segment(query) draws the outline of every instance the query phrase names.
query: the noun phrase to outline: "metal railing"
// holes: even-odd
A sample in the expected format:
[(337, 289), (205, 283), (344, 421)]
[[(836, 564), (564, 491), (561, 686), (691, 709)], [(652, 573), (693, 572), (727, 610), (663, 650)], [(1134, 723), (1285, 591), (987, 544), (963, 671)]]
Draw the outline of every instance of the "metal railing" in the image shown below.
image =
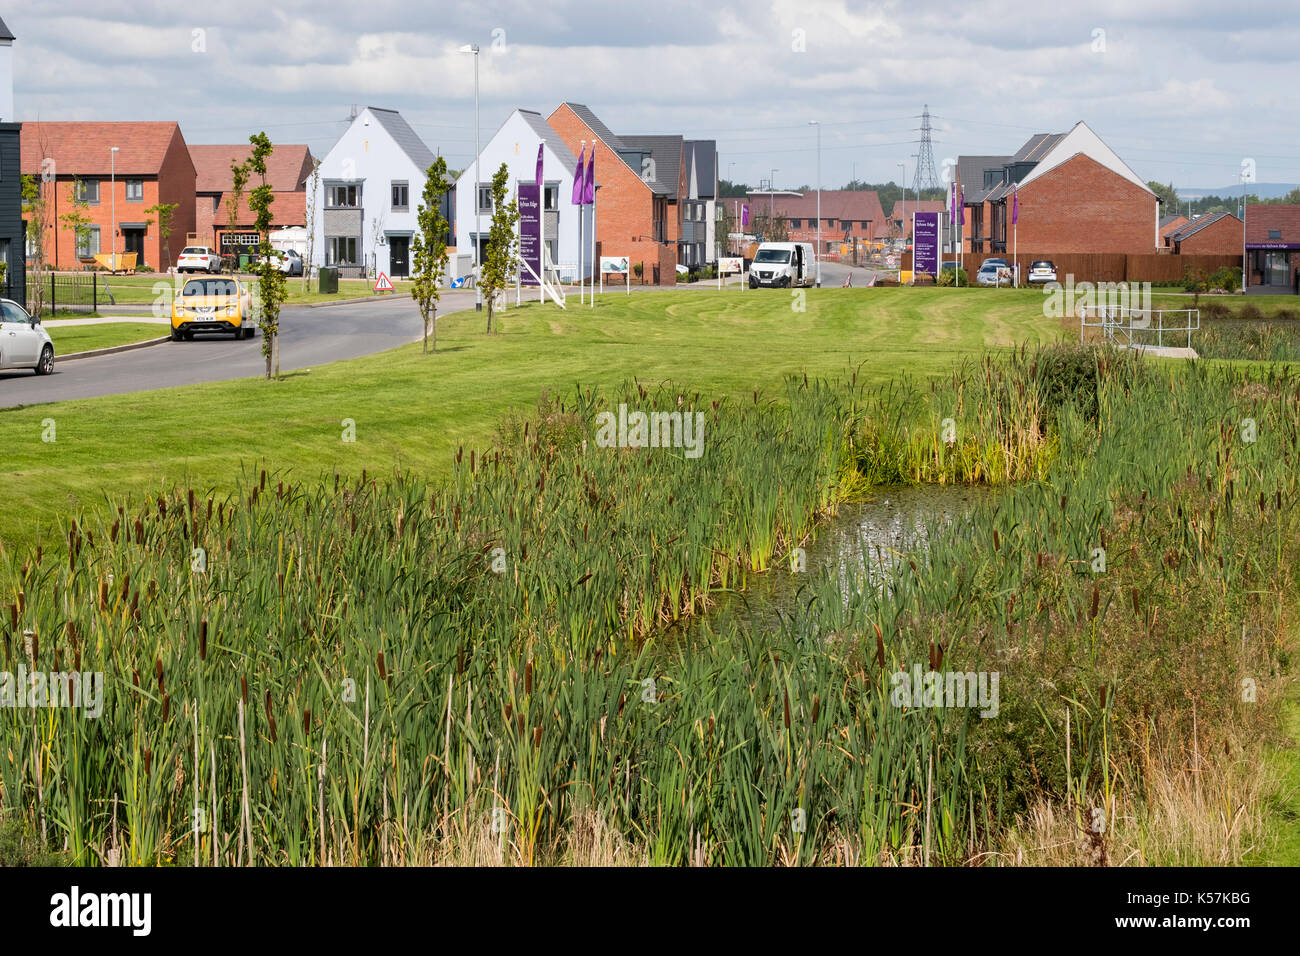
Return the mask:
[(1166, 347), (1165, 336), (1185, 335), (1185, 347), (1191, 348), (1191, 334), (1200, 330), (1199, 309), (1173, 310), (1159, 310), (1114, 306), (1083, 306), (1080, 311), (1080, 342), (1084, 341), (1086, 329), (1098, 329), (1107, 342), (1124, 347)]
[(29, 271), (26, 285), (27, 309), (34, 314), (38, 282), (40, 291), (44, 298), (42, 311), (44, 315), (53, 315), (58, 311), (96, 313), (99, 303), (109, 301), (111, 297), (107, 290), (107, 279), (94, 272), (60, 273), (51, 272), (44, 276)]

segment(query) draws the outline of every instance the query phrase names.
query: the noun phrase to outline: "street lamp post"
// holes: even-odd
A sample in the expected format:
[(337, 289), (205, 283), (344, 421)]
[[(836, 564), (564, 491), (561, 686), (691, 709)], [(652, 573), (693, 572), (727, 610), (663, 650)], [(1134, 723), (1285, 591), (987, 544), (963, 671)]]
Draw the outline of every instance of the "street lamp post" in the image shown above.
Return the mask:
[(816, 127), (817, 135), (817, 207), (816, 212), (817, 216), (815, 261), (816, 265), (816, 287), (821, 288), (820, 256), (822, 251), (821, 246), (821, 211), (820, 202), (821, 182), (820, 163), (821, 157), (820, 134), (820, 124), (816, 119), (808, 123)]
[(475, 208), (475, 237), (474, 246), (476, 311), (482, 311), (483, 304), (480, 284), (481, 266), (481, 258), (480, 251), (482, 242), (481, 231), (480, 196), (481, 185), (479, 168), (480, 158), (479, 129), (479, 55), (480, 49), (477, 44), (467, 44), (459, 47), (458, 52), (473, 54), (474, 60), (475, 165), (475, 178), (473, 194), (473, 200)]
[(900, 168), (900, 185), (902, 189), (902, 207), (900, 215), (900, 234), (903, 240), (904, 252), (906, 248), (906, 218), (905, 214), (906, 198), (906, 189), (905, 162), (900, 162), (897, 164)]
[(116, 235), (115, 196), (115, 165), (116, 153), (121, 149), (115, 146), (110, 148), (111, 164), (110, 195), (111, 215), (110, 233), (112, 271), (115, 275), (117, 268)]

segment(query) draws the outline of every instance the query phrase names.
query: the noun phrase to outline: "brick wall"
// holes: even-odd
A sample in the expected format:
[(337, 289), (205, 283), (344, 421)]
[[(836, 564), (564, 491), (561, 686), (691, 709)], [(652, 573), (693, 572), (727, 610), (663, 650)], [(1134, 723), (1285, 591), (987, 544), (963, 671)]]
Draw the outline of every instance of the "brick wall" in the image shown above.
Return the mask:
[[(1087, 156), (1078, 155), (1019, 189), (1018, 248), (1050, 249), (1059, 253), (1114, 253), (1137, 254), (1153, 253), (1156, 248), (1156, 197)], [(1007, 249), (1012, 245), (1012, 226), (1007, 225)]]
[[(166, 270), (173, 267), (189, 234), (196, 231), (195, 206), (196, 172), (187, 147), (178, 128), (166, 153), (157, 180), (157, 198), (154, 203), (173, 203), (177, 205), (172, 217), (169, 238), (167, 244), (170, 261), (164, 263), (156, 222), (146, 233), (146, 249), (152, 240), (153, 258), (147, 261), (156, 269)], [(146, 209), (154, 204), (146, 201)], [(148, 199), (148, 188), (146, 184), (146, 200)]]
[[(653, 237), (653, 192), (610, 148), (601, 143), (597, 148), (596, 179), (600, 188), (597, 195), (596, 222), (597, 240), (603, 255), (627, 255), (632, 262), (644, 262), (648, 279), (656, 262), (660, 264), (661, 284), (675, 284), (676, 247), (671, 243), (662, 243), (641, 237)], [(562, 104), (547, 120), (576, 157), (585, 138), (589, 147), (596, 136), (566, 104)], [(676, 206), (670, 206), (667, 225), (670, 235), (676, 231)]]

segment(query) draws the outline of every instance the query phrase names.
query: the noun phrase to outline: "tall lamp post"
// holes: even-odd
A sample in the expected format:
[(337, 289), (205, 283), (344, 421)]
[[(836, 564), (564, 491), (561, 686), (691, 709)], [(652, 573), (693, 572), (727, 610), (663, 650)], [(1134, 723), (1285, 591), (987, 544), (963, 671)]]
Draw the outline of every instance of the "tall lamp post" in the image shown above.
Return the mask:
[(902, 209), (900, 215), (900, 234), (903, 240), (903, 249), (906, 250), (906, 218), (905, 214), (906, 196), (906, 189), (905, 162), (899, 162), (898, 165), (900, 169), (900, 185), (902, 189)]
[(111, 221), (110, 235), (112, 262), (111, 270), (115, 275), (117, 268), (116, 235), (117, 231), (115, 211), (115, 165), (116, 153), (121, 149), (115, 146), (110, 148), (111, 166), (110, 193)]
[(820, 134), (820, 125), (817, 120), (813, 120), (808, 123), (816, 128), (817, 134), (817, 207), (816, 246), (815, 259), (816, 277), (815, 281), (817, 289), (821, 287), (820, 257), (822, 252), (821, 245), (821, 211), (820, 202), (821, 182), (820, 163), (821, 157)]
[(1248, 284), (1248, 267), (1246, 241), (1246, 192), (1247, 170), (1244, 162), (1240, 171), (1242, 187), (1242, 200), (1241, 207), (1243, 227), (1242, 284), (1242, 292), (1243, 296), (1247, 294)]
[(482, 242), (481, 231), (480, 198), (481, 181), (479, 171), (480, 154), (479, 133), (479, 55), (480, 49), (477, 44), (467, 44), (459, 47), (458, 52), (472, 54), (474, 58), (475, 161), (474, 165), (475, 173), (473, 200), (475, 208), (475, 239), (474, 246), (476, 311), (482, 311), (483, 304), (480, 285), (481, 263), (480, 251)]

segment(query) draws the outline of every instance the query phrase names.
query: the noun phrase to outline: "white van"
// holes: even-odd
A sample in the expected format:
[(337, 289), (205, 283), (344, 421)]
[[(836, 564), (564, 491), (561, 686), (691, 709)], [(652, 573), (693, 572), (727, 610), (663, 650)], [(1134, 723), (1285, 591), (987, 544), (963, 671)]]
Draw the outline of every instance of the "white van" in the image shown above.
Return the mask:
[(804, 242), (763, 242), (759, 247), (752, 261), (749, 276), (749, 284), (752, 289), (761, 286), (784, 287), (810, 287), (815, 284), (816, 264), (813, 244)]

